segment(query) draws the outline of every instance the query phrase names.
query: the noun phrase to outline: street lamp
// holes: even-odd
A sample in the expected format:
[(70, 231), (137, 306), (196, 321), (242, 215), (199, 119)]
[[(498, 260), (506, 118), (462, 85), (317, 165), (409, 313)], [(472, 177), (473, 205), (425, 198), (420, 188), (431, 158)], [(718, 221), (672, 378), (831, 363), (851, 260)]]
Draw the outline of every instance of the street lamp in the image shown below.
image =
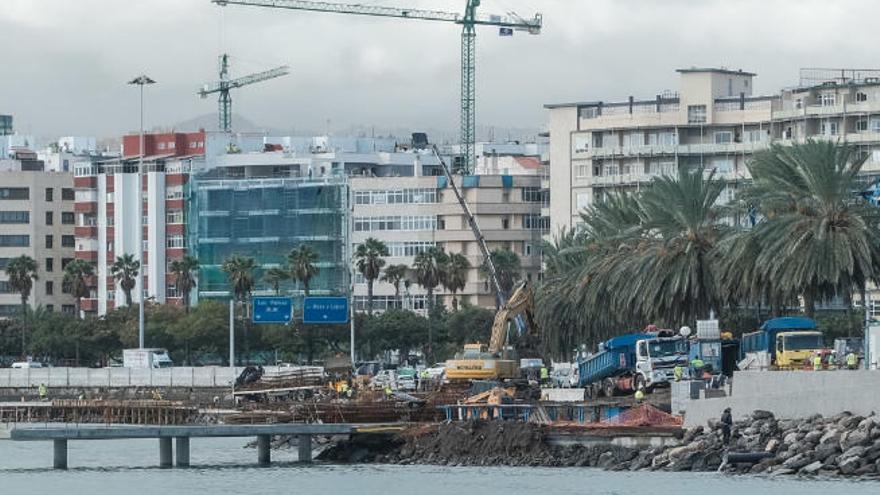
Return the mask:
[(138, 259), (140, 266), (138, 271), (139, 305), (139, 348), (143, 349), (145, 337), (144, 324), (144, 286), (143, 225), (143, 159), (145, 154), (144, 145), (144, 109), (143, 98), (145, 85), (154, 84), (156, 81), (143, 74), (128, 82), (129, 85), (138, 85), (140, 89), (140, 123), (139, 146), (139, 161), (137, 179), (137, 245)]

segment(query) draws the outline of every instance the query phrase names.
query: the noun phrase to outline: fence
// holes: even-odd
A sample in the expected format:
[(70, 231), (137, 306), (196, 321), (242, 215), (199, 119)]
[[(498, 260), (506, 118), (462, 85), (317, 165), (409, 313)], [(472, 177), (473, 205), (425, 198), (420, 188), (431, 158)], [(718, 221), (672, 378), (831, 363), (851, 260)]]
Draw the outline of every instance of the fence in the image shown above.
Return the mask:
[(88, 368), (54, 367), (50, 368), (0, 369), (0, 388), (22, 388), (37, 387), (41, 384), (51, 387), (115, 388), (120, 387), (187, 387), (200, 388), (229, 387), (244, 368), (214, 367), (179, 367), (159, 369), (113, 368), (94, 369)]

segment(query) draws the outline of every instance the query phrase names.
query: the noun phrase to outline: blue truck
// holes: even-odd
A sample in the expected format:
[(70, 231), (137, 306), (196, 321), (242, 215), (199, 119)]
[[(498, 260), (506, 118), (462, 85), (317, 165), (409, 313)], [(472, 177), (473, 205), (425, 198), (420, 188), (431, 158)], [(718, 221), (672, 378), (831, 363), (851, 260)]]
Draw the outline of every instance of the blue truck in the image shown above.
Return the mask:
[(588, 397), (603, 395), (610, 397), (620, 392), (624, 393), (633, 392), (643, 386), (647, 391), (659, 384), (666, 383), (673, 379), (672, 369), (678, 364), (687, 364), (687, 351), (684, 339), (669, 332), (658, 333), (637, 333), (619, 336), (602, 343), (596, 353), (578, 360), (578, 386), (585, 389)]

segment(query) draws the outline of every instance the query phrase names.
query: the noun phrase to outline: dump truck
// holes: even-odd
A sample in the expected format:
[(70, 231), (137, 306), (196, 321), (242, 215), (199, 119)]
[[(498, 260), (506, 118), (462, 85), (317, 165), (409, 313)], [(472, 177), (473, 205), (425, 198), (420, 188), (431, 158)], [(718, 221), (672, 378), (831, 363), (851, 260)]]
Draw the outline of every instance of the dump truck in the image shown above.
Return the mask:
[(577, 386), (585, 388), (588, 398), (603, 395), (610, 397), (620, 392), (625, 393), (633, 392), (642, 387), (647, 391), (658, 385), (667, 383), (673, 379), (673, 368), (678, 364), (687, 365), (686, 343), (683, 337), (674, 335), (670, 330), (661, 332), (637, 333), (615, 337), (601, 344), (597, 352), (578, 361), (579, 380)]
[(769, 358), (769, 367), (782, 370), (802, 369), (808, 366), (813, 354), (826, 351), (822, 333), (816, 330), (817, 326), (814, 320), (804, 317), (781, 317), (768, 320), (762, 324), (760, 330), (743, 335), (741, 339), (740, 354), (741, 360), (745, 362), (760, 362), (764, 360), (760, 356), (764, 355)]

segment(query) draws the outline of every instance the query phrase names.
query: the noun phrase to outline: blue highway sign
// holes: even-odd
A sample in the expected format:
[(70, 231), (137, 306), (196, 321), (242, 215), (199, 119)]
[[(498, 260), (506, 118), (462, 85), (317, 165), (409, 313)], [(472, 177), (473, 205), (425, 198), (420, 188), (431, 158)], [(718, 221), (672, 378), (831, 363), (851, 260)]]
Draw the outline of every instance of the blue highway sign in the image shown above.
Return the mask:
[(291, 297), (253, 297), (253, 322), (259, 324), (286, 324), (290, 322), (292, 318), (293, 306)]
[(303, 322), (309, 324), (338, 324), (347, 323), (349, 311), (348, 299), (344, 297), (306, 297), (304, 301), (303, 318)]

